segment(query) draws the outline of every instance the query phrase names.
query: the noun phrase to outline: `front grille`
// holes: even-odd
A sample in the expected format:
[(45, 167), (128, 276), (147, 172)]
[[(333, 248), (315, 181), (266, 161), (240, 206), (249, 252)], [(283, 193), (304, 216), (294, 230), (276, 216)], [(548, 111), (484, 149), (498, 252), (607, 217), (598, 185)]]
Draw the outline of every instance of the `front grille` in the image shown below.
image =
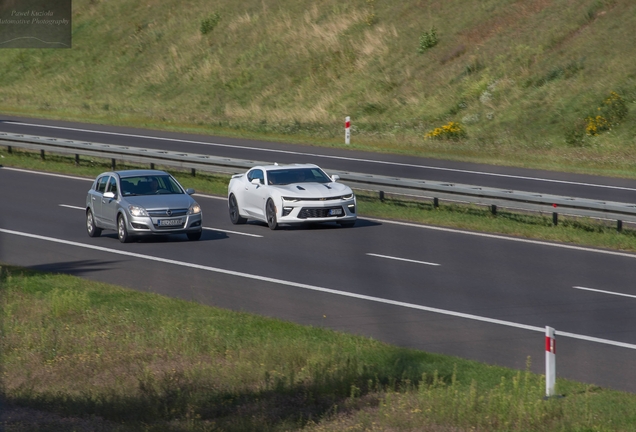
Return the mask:
[(170, 230), (181, 229), (184, 227), (184, 223), (183, 223), (176, 225), (162, 226), (155, 224), (153, 224), (156, 230)]
[(188, 213), (188, 209), (171, 209), (171, 215), (167, 215), (167, 213), (166, 213), (168, 209), (161, 209), (157, 210), (151, 210), (147, 211), (148, 215), (151, 217), (175, 217), (184, 216)]
[[(337, 207), (319, 208), (303, 207), (300, 211), (298, 215), (298, 219), (323, 218), (332, 217), (336, 218), (345, 216), (345, 212), (342, 207), (336, 206)], [(329, 215), (329, 211), (332, 209), (341, 209), (341, 215), (331, 216)]]

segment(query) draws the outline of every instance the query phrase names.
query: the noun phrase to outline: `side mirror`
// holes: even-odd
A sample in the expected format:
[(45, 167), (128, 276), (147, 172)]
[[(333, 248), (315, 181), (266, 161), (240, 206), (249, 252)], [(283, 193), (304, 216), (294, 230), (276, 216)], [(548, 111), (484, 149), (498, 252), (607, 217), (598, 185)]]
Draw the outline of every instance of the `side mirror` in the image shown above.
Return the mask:
[(191, 188), (187, 188), (185, 192), (189, 195), (193, 195), (195, 192), (195, 190)]
[(256, 178), (255, 178), (251, 180), (251, 184), (256, 185), (260, 185), (261, 183), (260, 184), (260, 179)]
[(333, 175), (332, 177), (332, 181), (335, 182), (336, 182), (340, 179), (339, 175)]
[(115, 198), (115, 194), (113, 192), (109, 191), (110, 192), (105, 192), (103, 195), (103, 197), (109, 199), (113, 199)]

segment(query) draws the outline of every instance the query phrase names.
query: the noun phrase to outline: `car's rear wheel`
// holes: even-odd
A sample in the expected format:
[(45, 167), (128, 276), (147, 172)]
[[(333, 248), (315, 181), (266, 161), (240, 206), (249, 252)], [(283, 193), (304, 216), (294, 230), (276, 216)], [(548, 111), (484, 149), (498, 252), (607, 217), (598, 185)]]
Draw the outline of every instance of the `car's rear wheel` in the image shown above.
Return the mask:
[(117, 227), (118, 237), (121, 243), (127, 243), (131, 241), (132, 237), (128, 232), (126, 225), (126, 221), (122, 215), (121, 214), (118, 218), (118, 219)]
[(276, 212), (276, 207), (273, 201), (274, 200), (269, 199), (266, 204), (266, 213), (267, 221), (268, 225), (271, 230), (276, 230), (278, 226)]
[(232, 223), (236, 225), (237, 224), (246, 224), (247, 219), (240, 216), (238, 204), (235, 196), (232, 194), (229, 199), (229, 215)]
[(202, 231), (198, 231), (198, 232), (191, 233), (187, 233), (187, 238), (192, 241), (196, 241), (200, 239), (202, 235)]
[(94, 218), (92, 211), (89, 208), (86, 213), (86, 224), (87, 232), (90, 237), (98, 237), (101, 235), (102, 229), (99, 228), (95, 225)]

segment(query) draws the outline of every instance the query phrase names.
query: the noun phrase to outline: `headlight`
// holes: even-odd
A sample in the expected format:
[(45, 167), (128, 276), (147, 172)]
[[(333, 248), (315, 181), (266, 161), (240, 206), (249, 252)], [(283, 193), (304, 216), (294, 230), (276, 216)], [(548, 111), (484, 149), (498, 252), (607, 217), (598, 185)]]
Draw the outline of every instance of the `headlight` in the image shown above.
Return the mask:
[(196, 203), (195, 203), (191, 205), (188, 210), (188, 215), (192, 215), (201, 213), (201, 209), (199, 205)]
[(145, 209), (141, 207), (132, 205), (129, 205), (128, 208), (131, 215), (136, 217), (143, 216), (148, 216), (148, 215)]
[(293, 202), (297, 202), (301, 200), (299, 198), (289, 197), (284, 197), (283, 195), (282, 200), (284, 201)]
[(347, 200), (352, 199), (354, 195), (353, 194), (352, 192), (351, 194), (345, 195), (341, 197), (343, 200)]

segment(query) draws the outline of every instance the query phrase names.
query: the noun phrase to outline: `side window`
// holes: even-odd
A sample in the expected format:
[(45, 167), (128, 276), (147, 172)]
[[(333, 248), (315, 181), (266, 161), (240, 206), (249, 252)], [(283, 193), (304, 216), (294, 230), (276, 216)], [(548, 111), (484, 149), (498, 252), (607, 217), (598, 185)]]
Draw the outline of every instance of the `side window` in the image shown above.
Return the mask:
[(117, 183), (115, 177), (110, 177), (108, 184), (107, 192), (108, 191), (113, 192), (116, 196), (117, 194)]
[(249, 182), (250, 182), (254, 179), (259, 179), (260, 183), (264, 185), (264, 175), (262, 170), (258, 169), (249, 172), (247, 177)]
[(107, 183), (109, 177), (107, 176), (102, 176), (98, 181), (96, 187), (96, 191), (103, 194), (105, 192)]

